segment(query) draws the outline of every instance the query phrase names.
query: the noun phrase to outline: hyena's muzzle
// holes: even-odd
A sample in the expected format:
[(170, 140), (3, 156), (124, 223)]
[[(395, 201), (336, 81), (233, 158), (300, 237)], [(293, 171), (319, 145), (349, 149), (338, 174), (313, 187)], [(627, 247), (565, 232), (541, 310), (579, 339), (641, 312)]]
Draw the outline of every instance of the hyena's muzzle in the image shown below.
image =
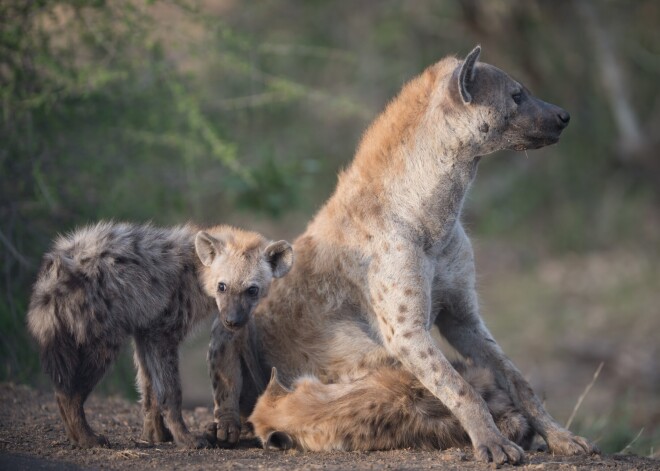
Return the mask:
[(222, 302), (218, 301), (218, 304), (220, 320), (225, 327), (231, 330), (237, 330), (241, 328), (247, 323), (256, 303), (251, 302), (251, 300), (243, 298), (245, 297), (238, 295), (236, 296), (227, 296), (222, 299)]
[(511, 117), (505, 135), (508, 144), (507, 148), (515, 150), (537, 149), (557, 142), (563, 130), (567, 127), (571, 117), (568, 112), (560, 107), (543, 101), (533, 96), (525, 88), (521, 93), (519, 106), (515, 115)]

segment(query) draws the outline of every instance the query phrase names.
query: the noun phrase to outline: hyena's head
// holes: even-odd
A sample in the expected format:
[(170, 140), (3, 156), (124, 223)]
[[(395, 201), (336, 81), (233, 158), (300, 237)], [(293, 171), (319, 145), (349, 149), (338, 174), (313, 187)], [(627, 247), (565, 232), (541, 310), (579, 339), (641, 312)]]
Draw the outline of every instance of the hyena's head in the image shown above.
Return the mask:
[(252, 428), (255, 434), (261, 441), (265, 449), (274, 448), (282, 450), (290, 449), (295, 446), (293, 438), (283, 430), (287, 425), (291, 425), (292, 420), (299, 415), (299, 410), (289, 410), (290, 405), (287, 400), (293, 393), (281, 384), (277, 375), (277, 370), (273, 366), (270, 380), (265, 390), (258, 400), (252, 413), (248, 419), (248, 423)]
[(221, 322), (229, 329), (237, 329), (245, 325), (257, 304), (267, 293), (273, 279), (281, 277), (288, 273), (293, 263), (293, 249), (287, 241), (270, 242), (258, 233), (250, 232), (224, 226), (198, 232), (195, 239), (195, 250), (203, 265), (201, 276), (203, 286), (208, 295), (215, 298)]
[[(478, 46), (467, 55), (464, 61), (442, 61), (428, 69), (436, 83), (431, 98), (431, 105), (438, 104), (445, 114), (444, 119), (439, 116), (437, 122), (444, 127), (449, 122), (454, 129), (449, 132), (455, 132), (462, 141), (470, 144), (470, 157), (487, 154), (502, 149), (522, 150), (538, 148), (556, 143), (569, 122), (570, 116), (568, 112), (557, 106), (543, 101), (533, 96), (527, 88), (501, 70), (491, 65), (477, 62), (482, 48)], [(433, 105), (429, 110), (433, 113)]]

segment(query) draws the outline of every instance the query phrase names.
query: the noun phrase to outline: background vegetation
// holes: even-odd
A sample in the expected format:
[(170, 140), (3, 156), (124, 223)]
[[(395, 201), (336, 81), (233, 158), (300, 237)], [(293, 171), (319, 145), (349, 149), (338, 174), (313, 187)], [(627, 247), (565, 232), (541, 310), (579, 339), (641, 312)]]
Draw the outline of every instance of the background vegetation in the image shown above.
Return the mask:
[[(538, 95), (571, 111), (572, 122), (559, 145), (529, 154), (502, 153), (483, 162), (465, 214), (477, 251), (485, 316), (496, 336), (547, 399), (549, 409), (564, 421), (600, 362), (606, 365), (572, 427), (595, 438), (606, 451), (632, 450), (648, 456), (660, 447), (659, 307), (660, 303), (659, 143), (660, 137), (660, 4), (653, 0), (562, 1), (526, 0), (369, 1), (355, 2), (268, 0), (258, 2), (165, 0), (150, 2), (134, 0), (5, 0), (0, 3), (0, 255), (0, 379), (45, 385), (23, 323), (30, 290), (42, 254), (56, 234), (102, 218), (172, 224), (190, 219), (202, 223), (228, 222), (259, 229), (275, 237), (294, 237), (333, 189), (337, 171), (348, 163), (363, 130), (406, 80), (446, 54), (465, 54), (478, 42), (484, 47), (483, 59), (508, 71)], [(201, 338), (185, 355), (188, 403), (209, 403)], [(134, 395), (132, 368), (128, 354), (104, 383), (104, 391)]]

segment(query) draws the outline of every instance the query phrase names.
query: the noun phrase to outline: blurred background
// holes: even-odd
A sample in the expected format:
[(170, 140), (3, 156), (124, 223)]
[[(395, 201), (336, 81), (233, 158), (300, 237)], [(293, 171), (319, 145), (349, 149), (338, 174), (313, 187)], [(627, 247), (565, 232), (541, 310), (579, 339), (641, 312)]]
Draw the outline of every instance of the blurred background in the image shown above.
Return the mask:
[[(483, 316), (496, 337), (546, 401), (547, 409), (564, 424), (602, 361), (603, 369), (574, 417), (571, 428), (596, 440), (606, 452), (627, 451), (657, 456), (660, 443), (660, 161), (657, 150), (660, 143), (660, 2), (653, 0), (525, 0), (367, 1), (355, 2), (272, 0), (259, 1), (1, 0), (0, 21), (0, 379), (49, 387), (39, 370), (38, 357), (25, 329), (25, 311), (41, 257), (57, 234), (102, 218), (172, 224), (190, 220), (203, 224), (230, 223), (258, 230), (273, 238), (294, 238), (334, 189), (337, 172), (348, 164), (364, 130), (406, 81), (446, 54), (465, 55), (477, 42), (483, 45), (482, 59), (509, 72), (539, 96), (569, 110), (573, 118), (559, 145), (528, 153), (503, 153), (483, 159), (463, 216), (476, 251)], [(205, 360), (208, 330), (205, 326), (185, 345), (183, 359), (185, 401), (188, 406), (212, 404)], [(129, 347), (97, 392), (136, 398)]]

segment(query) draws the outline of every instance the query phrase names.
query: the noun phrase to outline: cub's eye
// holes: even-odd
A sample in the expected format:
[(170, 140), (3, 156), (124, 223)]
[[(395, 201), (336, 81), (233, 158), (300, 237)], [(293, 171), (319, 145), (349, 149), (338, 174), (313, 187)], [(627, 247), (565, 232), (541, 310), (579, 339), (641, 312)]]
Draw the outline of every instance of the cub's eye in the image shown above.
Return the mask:
[(220, 282), (218, 285), (218, 291), (221, 292), (225, 292), (227, 290), (227, 286), (224, 282)]
[(522, 99), (522, 94), (521, 92), (517, 92), (512, 95), (512, 98), (515, 103), (519, 105), (521, 103)]
[(247, 294), (252, 297), (256, 297), (259, 293), (259, 287), (255, 286), (250, 286), (246, 291)]

